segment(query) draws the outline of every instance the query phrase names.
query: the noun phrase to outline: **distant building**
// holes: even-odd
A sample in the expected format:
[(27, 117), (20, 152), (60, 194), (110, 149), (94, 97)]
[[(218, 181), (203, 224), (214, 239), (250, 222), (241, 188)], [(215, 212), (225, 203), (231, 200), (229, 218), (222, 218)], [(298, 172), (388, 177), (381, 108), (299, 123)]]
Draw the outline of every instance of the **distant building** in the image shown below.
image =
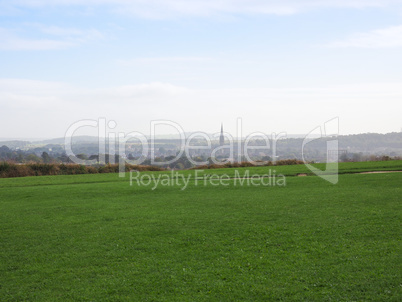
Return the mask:
[(223, 128), (223, 124), (221, 124), (221, 132), (219, 142), (221, 147), (222, 146), (224, 145), (224, 139)]
[(345, 149), (337, 149), (333, 150), (328, 150), (327, 153), (327, 162), (330, 163), (337, 162), (341, 159), (345, 159), (343, 158), (347, 157), (347, 150)]

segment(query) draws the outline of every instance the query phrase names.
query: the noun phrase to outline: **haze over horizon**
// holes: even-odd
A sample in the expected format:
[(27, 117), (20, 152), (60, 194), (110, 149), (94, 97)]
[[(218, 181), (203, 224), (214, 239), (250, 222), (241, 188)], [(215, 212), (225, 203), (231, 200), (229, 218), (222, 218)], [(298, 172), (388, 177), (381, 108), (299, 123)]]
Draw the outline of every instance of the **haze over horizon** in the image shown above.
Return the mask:
[[(138, 131), (148, 135), (151, 120), (170, 120), (180, 125), (185, 132), (202, 131), (209, 133), (218, 133), (222, 122), (226, 131), (235, 134), (237, 118), (241, 116), (244, 134), (257, 131), (266, 133), (279, 132), (305, 134), (335, 117), (339, 117), (339, 134), (401, 132), (402, 90), (402, 0), (342, 0), (224, 1), (138, 0), (92, 0), (30, 0), (0, 1), (0, 78), (1, 138), (62, 138), (69, 127), (80, 120), (105, 118), (117, 122), (116, 132)], [(94, 129), (83, 129), (75, 135), (94, 134)], [(170, 129), (163, 129), (160, 134), (175, 133)]]
[[(34, 143), (43, 142), (63, 140), (64, 143), (65, 137), (61, 137), (0, 137), (0, 147), (2, 142), (21, 141), (30, 142)], [(318, 138), (322, 137), (317, 133), (294, 134), (288, 133), (275, 133), (265, 133), (270, 140), (276, 135), (277, 139), (303, 139), (307, 137), (310, 138), (314, 137)], [(109, 140), (113, 139), (106, 136), (90, 135), (83, 134), (83, 135), (78, 134), (74, 134), (72, 139), (79, 139), (85, 141), (86, 137), (92, 141), (94, 139)], [(172, 133), (170, 134), (158, 134), (154, 137), (157, 139), (180, 139), (180, 135)], [(192, 132), (186, 132), (186, 140), (190, 134), (199, 133), (203, 133), (209, 135), (215, 141), (220, 140), (217, 136), (220, 132), (211, 133), (207, 133), (200, 131), (196, 131)], [(388, 135), (395, 133), (402, 133), (402, 131), (398, 132), (383, 133), (370, 133), (348, 134), (345, 135), (341, 134), (339, 136), (369, 135), (371, 134)], [(254, 133), (248, 133), (242, 136), (242, 140), (248, 139), (248, 135), (252, 135)], [(239, 139), (233, 133), (229, 133), (235, 141)], [(256, 139), (262, 138), (259, 136), (250, 136)], [(150, 138), (150, 136), (144, 133), (145, 137)], [(200, 137), (193, 137), (196, 139)], [(117, 137), (115, 141), (118, 141)]]

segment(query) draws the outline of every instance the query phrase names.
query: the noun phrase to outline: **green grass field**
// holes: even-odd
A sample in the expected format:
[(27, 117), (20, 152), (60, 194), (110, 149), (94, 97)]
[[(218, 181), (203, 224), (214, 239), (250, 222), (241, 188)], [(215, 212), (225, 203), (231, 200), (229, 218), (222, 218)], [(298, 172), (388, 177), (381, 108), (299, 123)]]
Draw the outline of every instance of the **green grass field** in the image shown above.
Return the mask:
[[(185, 190), (181, 190), (181, 186), (165, 186), (152, 190), (150, 186), (129, 185), (129, 177), (119, 178), (117, 174), (30, 177), (9, 179), (0, 179), (0, 301), (265, 301), (402, 301), (401, 250), (401, 229), (402, 173), (370, 174), (346, 174), (353, 172), (390, 170), (402, 170), (402, 161), (387, 162), (353, 163), (340, 164), (339, 184), (333, 185), (316, 176), (301, 177), (291, 176), (309, 172), (304, 166), (258, 167), (249, 169), (251, 173), (264, 174), (270, 168), (287, 176), (285, 187), (273, 186), (234, 186), (234, 179), (229, 186), (196, 185), (193, 179)], [(205, 170), (204, 174), (235, 175), (234, 169)], [(169, 172), (145, 172), (151, 176)], [(194, 175), (195, 171), (182, 171), (184, 175)]]

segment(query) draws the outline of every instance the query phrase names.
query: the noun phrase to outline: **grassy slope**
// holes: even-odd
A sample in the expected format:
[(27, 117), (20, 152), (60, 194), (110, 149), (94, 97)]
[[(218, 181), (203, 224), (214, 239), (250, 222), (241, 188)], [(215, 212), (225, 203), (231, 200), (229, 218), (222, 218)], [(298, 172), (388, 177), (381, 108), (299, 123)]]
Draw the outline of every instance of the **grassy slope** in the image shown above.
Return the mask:
[[(19, 178), (0, 178), (0, 187), (21, 187), (46, 185), (69, 184), (99, 183), (122, 182), (127, 182), (129, 178), (129, 173), (126, 173), (124, 178), (117, 177), (116, 173), (107, 173), (103, 174), (94, 174), (89, 176), (88, 174), (74, 175), (46, 176), (38, 176)], [(282, 174), (286, 176), (293, 176), (305, 173), (309, 175), (314, 174), (304, 165), (292, 165), (288, 166), (268, 166), (241, 168), (226, 168), (211, 170), (207, 169), (202, 172), (198, 173), (198, 176), (215, 174), (220, 175), (226, 174), (231, 177), (236, 176), (235, 171), (238, 170), (240, 175), (244, 176), (244, 171), (249, 170), (250, 175), (257, 174), (261, 175), (266, 174), (271, 170), (273, 174), (277, 175)], [(339, 174), (353, 173), (357, 173), (369, 171), (402, 171), (402, 160), (396, 161), (359, 162), (339, 163)], [(195, 170), (182, 170), (177, 172), (184, 176), (195, 175)], [(144, 174), (155, 175), (166, 174), (171, 176), (171, 172), (167, 171), (165, 172), (141, 172)], [(317, 169), (325, 170), (325, 164), (314, 164)]]
[(400, 254), (402, 173), (389, 174), (341, 175), (338, 185), (332, 185), (317, 177), (289, 177), (286, 187), (196, 187), (192, 185), (184, 192), (178, 187), (165, 187), (152, 191), (146, 187), (130, 187), (125, 179), (118, 179), (116, 175), (97, 175), (40, 177), (0, 180), (0, 301), (43, 300), (53, 301), (76, 300), (88, 301), (117, 300), (232, 300), (363, 300), (368, 301), (401, 300)]

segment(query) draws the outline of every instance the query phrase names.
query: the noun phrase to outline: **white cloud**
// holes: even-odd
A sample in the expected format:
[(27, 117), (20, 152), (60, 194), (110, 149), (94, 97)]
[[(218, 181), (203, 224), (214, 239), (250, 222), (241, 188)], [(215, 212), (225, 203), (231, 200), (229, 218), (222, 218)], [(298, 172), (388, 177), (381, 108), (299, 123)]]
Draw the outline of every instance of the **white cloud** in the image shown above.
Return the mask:
[(345, 40), (332, 42), (326, 45), (327, 47), (338, 48), (347, 48), (351, 47), (358, 48), (381, 48), (398, 47), (402, 47), (402, 25), (398, 26), (394, 26), (383, 29), (374, 30), (370, 32), (364, 33), (358, 33), (353, 35)]
[[(225, 129), (232, 131), (229, 121), (234, 125), (237, 117), (243, 117), (245, 126), (245, 133), (256, 131), (272, 132), (287, 131), (291, 133), (306, 133), (326, 120), (337, 116), (341, 117), (341, 128), (344, 133), (365, 132), (387, 132), (400, 126), (400, 117), (402, 90), (400, 83), (370, 83), (358, 85), (323, 87), (312, 87), (277, 89), (273, 88), (257, 89), (192, 89), (165, 83), (149, 83), (110, 87), (99, 89), (85, 89), (64, 83), (13, 79), (0, 79), (0, 101), (1, 113), (0, 126), (9, 130), (10, 136), (33, 137), (62, 136), (70, 125), (81, 119), (97, 119), (101, 117), (116, 120), (120, 131), (127, 132), (137, 130), (147, 134), (149, 121), (160, 119), (168, 119), (178, 123), (187, 131), (199, 130), (209, 132), (216, 131), (221, 122), (225, 122)], [(32, 129), (27, 125), (36, 125)]]
[(71, 39), (72, 40), (85, 41), (102, 38), (103, 36), (98, 30), (92, 29), (85, 30), (76, 28), (64, 28), (56, 26), (47, 26), (39, 24), (35, 24), (40, 30), (42, 32), (45, 34), (62, 37)]
[(66, 110), (70, 107), (75, 108), (78, 106), (87, 108), (87, 113), (93, 110), (94, 104), (98, 108), (104, 106), (108, 106), (113, 103), (119, 106), (130, 104), (145, 104), (153, 101), (153, 103), (181, 97), (192, 93), (192, 90), (167, 83), (162, 83), (158, 82), (118, 86), (94, 89), (85, 89), (67, 84), (68, 83), (18, 79), (0, 79), (0, 105), (4, 106), (29, 109), (36, 108), (46, 105), (57, 105), (53, 101)]
[(366, 100), (384, 97), (394, 100), (399, 100), (402, 96), (402, 88), (400, 83), (375, 83), (322, 87), (303, 87), (244, 89), (237, 88), (229, 89), (193, 89), (168, 83), (156, 82), (108, 87), (95, 89), (86, 89), (66, 83), (20, 79), (0, 79), (0, 92), (1, 90), (0, 104), (5, 105), (9, 102), (4, 95), (27, 96), (32, 99), (41, 97), (51, 99), (62, 99), (67, 103), (73, 103), (77, 102), (91, 106), (104, 101), (108, 103), (112, 102), (117, 105), (129, 103), (146, 103), (154, 99), (167, 100), (188, 103), (191, 107), (196, 103), (200, 104), (207, 103), (214, 105), (217, 101), (222, 100), (222, 106), (238, 104), (242, 106), (250, 100), (263, 104), (268, 100), (275, 100), (289, 102), (293, 105), (302, 100), (307, 102), (311, 100), (312, 102), (336, 99), (353, 98), (361, 100)]
[(138, 100), (139, 101), (148, 101), (158, 99), (173, 97), (189, 92), (190, 90), (184, 87), (177, 86), (167, 83), (153, 82), (155, 83), (149, 83), (133, 85), (127, 85), (115, 87), (94, 91), (95, 94), (99, 95), (99, 98), (102, 98), (108, 101), (112, 99), (123, 101), (122, 100), (130, 99), (132, 101)]
[(50, 50), (61, 49), (70, 47), (74, 45), (71, 41), (66, 41), (54, 39), (33, 39), (20, 37), (16, 35), (13, 31), (4, 28), (0, 28), (0, 50)]
[[(83, 30), (72, 28), (64, 28), (53, 26), (46, 26), (39, 24), (26, 24), (26, 28), (22, 30), (13, 30), (5, 28), (0, 28), (0, 50), (55, 50), (69, 48), (93, 40), (101, 38), (102, 34), (98, 31), (93, 29), (87, 30)], [(16, 33), (21, 31), (25, 33), (25, 35), (31, 33), (32, 29), (39, 31), (47, 37), (35, 38), (23, 37)]]
[(118, 63), (122, 65), (127, 65), (140, 64), (157, 63), (157, 64), (164, 63), (180, 63), (199, 62), (203, 62), (212, 60), (211, 58), (207, 57), (197, 57), (185, 56), (183, 57), (141, 57), (132, 59), (124, 60), (118, 60)]
[(4, 78), (0, 80), (0, 90), (3, 91), (9, 90), (14, 91), (33, 93), (43, 92), (52, 93), (57, 92), (68, 91), (71, 87), (71, 86), (62, 82), (55, 82), (43, 81), (24, 79), (10, 79)]
[[(63, 95), (72, 89), (69, 85), (62, 83), (20, 79), (0, 79), (0, 104), (4, 111), (7, 112), (7, 108), (14, 110), (21, 110), (25, 112), (30, 112), (41, 111), (43, 112), (45, 108), (54, 110), (62, 104)], [(16, 112), (13, 117), (18, 116)]]
[(87, 0), (20, 0), (13, 3), (17, 6), (28, 6), (35, 7), (60, 5), (58, 6), (105, 6), (121, 13), (127, 13), (146, 18), (166, 18), (177, 16), (205, 16), (225, 14), (276, 14), (280, 15), (293, 14), (301, 11), (323, 7), (331, 8), (342, 7), (358, 8), (371, 7), (382, 7), (394, 4), (401, 4), (401, 0), (279, 0), (185, 0)]

